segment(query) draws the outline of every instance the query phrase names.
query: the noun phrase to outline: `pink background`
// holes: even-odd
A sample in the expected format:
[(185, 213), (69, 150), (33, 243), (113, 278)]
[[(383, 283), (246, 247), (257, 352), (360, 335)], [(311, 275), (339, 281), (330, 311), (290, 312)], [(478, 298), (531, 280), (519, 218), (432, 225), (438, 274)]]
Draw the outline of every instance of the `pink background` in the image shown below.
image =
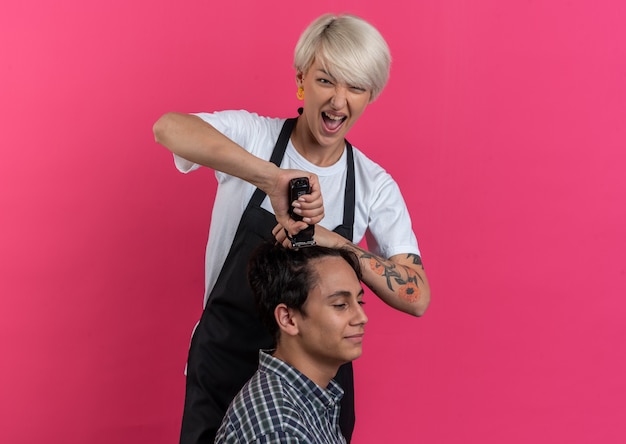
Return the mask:
[(390, 84), (349, 135), (351, 141), (389, 170), (406, 194), (432, 286), (433, 300), (427, 315), (417, 320), (395, 313), (369, 296), (370, 323), (364, 356), (357, 361), (357, 443), (626, 443), (626, 171), (626, 5), (623, 1), (562, 0), (513, 2), (486, 0), (264, 2), (236, 0), (225, 2), (194, 1), (106, 2), (24, 0), (5, 4), (0, 15), (0, 122), (3, 157), (0, 166), (0, 443), (171, 443), (177, 441), (184, 390), (183, 369), (191, 330), (201, 311), (204, 250), (214, 186), (209, 169), (186, 176), (176, 173), (169, 153), (153, 141), (151, 125), (163, 112), (245, 108), (269, 115), (293, 116), (297, 105), (291, 50), (300, 32), (318, 13), (351, 11), (371, 20), (388, 39), (394, 59)]

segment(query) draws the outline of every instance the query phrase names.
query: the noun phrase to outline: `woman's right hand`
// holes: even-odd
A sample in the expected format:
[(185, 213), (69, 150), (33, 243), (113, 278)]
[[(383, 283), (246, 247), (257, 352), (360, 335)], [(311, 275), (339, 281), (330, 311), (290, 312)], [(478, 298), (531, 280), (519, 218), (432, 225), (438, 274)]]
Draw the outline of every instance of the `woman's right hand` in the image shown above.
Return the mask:
[[(279, 169), (274, 187), (269, 191), (266, 192), (273, 207), (277, 222), (289, 232), (291, 237), (310, 225), (316, 224), (322, 220), (324, 216), (324, 207), (318, 178), (315, 174), (299, 170), (287, 169)], [(289, 196), (289, 186), (290, 180), (298, 177), (308, 177), (311, 193), (300, 196), (297, 201), (291, 202)], [(289, 213), (289, 209), (293, 206), (295, 213), (302, 217), (301, 221), (294, 220)]]

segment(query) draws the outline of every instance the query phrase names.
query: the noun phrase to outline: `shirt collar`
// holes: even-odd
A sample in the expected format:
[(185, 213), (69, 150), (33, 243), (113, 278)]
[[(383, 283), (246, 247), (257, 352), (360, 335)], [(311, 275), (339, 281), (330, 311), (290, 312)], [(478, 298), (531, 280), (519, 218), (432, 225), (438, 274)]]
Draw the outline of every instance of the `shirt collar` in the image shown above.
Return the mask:
[(339, 404), (344, 392), (337, 382), (331, 380), (329, 386), (325, 389), (320, 387), (302, 373), (292, 366), (281, 360), (272, 356), (273, 350), (259, 350), (259, 371), (275, 374), (285, 380), (287, 384), (299, 390), (305, 398), (309, 399), (314, 405), (316, 409), (324, 410), (332, 408)]

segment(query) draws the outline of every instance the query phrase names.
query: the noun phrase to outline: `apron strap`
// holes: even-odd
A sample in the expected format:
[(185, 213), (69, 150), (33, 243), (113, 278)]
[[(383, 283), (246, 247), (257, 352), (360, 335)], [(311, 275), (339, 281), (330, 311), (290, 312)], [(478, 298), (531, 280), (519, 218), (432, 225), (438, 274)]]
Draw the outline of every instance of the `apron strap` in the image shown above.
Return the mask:
[[(280, 167), (290, 136), (297, 120), (297, 118), (290, 118), (285, 121), (278, 139), (274, 147), (270, 160), (271, 162)], [(248, 206), (254, 205), (259, 207), (267, 194), (258, 188), (257, 188), (249, 202)]]
[(337, 228), (343, 228), (344, 232), (340, 233), (349, 240), (352, 241), (353, 236), (353, 232), (355, 209), (355, 179), (354, 162), (352, 145), (346, 139), (347, 161), (347, 170), (346, 185), (344, 197), (344, 214), (342, 226)]
[(281, 163), (292, 132), (298, 118), (290, 118), (285, 121), (278, 139), (275, 145), (270, 161), (271, 162), (280, 167), (280, 163)]

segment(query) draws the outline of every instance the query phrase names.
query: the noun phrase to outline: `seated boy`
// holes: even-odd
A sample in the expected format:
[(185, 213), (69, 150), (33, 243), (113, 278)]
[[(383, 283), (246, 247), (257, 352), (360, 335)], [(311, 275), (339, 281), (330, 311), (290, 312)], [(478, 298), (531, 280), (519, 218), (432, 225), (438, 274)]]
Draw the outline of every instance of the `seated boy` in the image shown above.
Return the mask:
[(363, 309), (363, 291), (360, 281), (361, 275), (358, 258), (351, 251), (317, 246), (299, 249), (288, 249), (278, 244), (264, 244), (254, 252), (249, 264), (248, 277), (257, 305), (260, 317), (275, 339), (276, 350), (259, 352), (259, 369), (240, 391), (231, 404), (217, 434), (216, 443), (346, 443), (338, 425), (339, 407), (343, 391), (333, 379), (340, 366), (361, 356), (364, 327), (368, 320)]

